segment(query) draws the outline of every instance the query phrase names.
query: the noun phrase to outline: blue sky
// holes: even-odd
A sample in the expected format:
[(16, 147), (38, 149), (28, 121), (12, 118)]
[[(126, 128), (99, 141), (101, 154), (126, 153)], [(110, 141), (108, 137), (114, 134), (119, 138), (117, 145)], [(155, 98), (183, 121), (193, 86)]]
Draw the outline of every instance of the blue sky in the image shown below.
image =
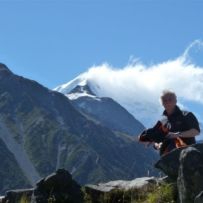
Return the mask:
[(49, 88), (53, 88), (72, 79), (81, 73), (85, 72), (93, 65), (99, 65), (106, 62), (117, 68), (121, 68), (128, 64), (132, 57), (138, 58), (145, 64), (152, 64), (161, 63), (179, 57), (190, 44), (197, 39), (203, 39), (203, 28), (202, 24), (203, 14), (202, 10), (203, 6), (203, 2), (199, 0), (178, 1), (168, 0), (106, 0), (49, 0), (36, 1), (28, 0), (0, 0), (0, 62), (4, 63), (15, 73), (37, 81)]

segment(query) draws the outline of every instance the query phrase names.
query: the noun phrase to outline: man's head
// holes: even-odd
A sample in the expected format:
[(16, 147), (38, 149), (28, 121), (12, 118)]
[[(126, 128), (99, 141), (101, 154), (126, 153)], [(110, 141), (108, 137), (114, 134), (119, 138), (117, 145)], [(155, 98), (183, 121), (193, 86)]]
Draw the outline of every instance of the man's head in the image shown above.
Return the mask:
[(177, 98), (175, 93), (169, 90), (164, 90), (162, 93), (161, 98), (160, 96), (162, 104), (168, 114), (174, 113), (173, 112), (174, 110), (177, 102)]

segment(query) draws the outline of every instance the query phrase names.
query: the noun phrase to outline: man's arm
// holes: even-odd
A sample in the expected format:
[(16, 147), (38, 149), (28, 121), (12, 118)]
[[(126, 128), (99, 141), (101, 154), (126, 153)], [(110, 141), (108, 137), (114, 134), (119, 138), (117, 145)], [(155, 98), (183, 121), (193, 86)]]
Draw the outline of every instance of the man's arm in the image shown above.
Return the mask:
[(200, 130), (199, 123), (197, 119), (193, 113), (190, 112), (186, 114), (185, 113), (184, 118), (185, 124), (187, 125), (189, 130), (182, 131), (178, 132), (169, 132), (167, 136), (167, 138), (178, 138), (176, 137), (189, 138), (194, 137), (200, 134)]
[(200, 134), (200, 132), (196, 129), (192, 128), (192, 129), (186, 131), (178, 132), (173, 133), (175, 132), (170, 132), (167, 134), (167, 138), (171, 138), (171, 139), (179, 137), (186, 138), (194, 137)]
[(187, 138), (194, 137), (200, 134), (200, 132), (196, 129), (192, 128), (194, 129), (192, 129), (185, 131), (179, 133), (179, 137)]

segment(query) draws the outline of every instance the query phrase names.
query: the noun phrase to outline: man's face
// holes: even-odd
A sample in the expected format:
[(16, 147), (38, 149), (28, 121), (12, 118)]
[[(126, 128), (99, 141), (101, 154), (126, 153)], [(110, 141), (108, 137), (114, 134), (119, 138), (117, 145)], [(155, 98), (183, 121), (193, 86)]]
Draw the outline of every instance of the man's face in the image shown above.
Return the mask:
[(162, 99), (162, 104), (165, 109), (168, 113), (172, 113), (176, 105), (176, 98), (172, 95), (165, 95)]

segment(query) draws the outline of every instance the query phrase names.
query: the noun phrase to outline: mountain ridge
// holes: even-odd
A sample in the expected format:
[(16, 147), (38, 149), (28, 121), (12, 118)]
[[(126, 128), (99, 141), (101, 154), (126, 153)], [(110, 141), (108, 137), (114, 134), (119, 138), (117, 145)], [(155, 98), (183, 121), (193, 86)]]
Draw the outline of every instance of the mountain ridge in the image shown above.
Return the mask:
[(104, 126), (109, 128), (114, 131), (119, 131), (123, 133), (127, 133), (127, 134), (136, 136), (140, 134), (145, 128), (140, 122), (131, 115), (128, 111), (115, 101), (111, 98), (107, 97), (100, 97), (96, 96), (96, 95), (87, 84), (82, 84), (84, 85), (79, 84), (81, 85), (78, 85), (67, 94), (66, 95), (70, 100), (74, 107), (89, 118)]
[[(64, 168), (71, 172), (73, 176), (80, 184), (93, 183), (123, 178), (129, 178), (141, 176), (149, 170), (154, 173), (151, 164), (157, 157), (156, 153), (151, 153), (151, 150), (147, 151), (143, 146), (135, 142), (130, 137), (116, 134), (107, 128), (90, 121), (73, 107), (69, 99), (64, 95), (58, 92), (50, 90), (36, 82), (16, 75), (11, 72), (6, 71), (6, 76), (4, 71), (0, 71), (0, 106), (1, 118), (0, 122), (9, 129), (10, 134), (26, 153), (29, 159), (40, 176), (45, 176), (56, 170), (57, 167)], [(15, 188), (19, 187), (18, 183), (25, 181), (20, 187), (24, 186), (26, 181), (22, 174), (20, 178), (14, 180), (6, 179), (9, 175), (10, 169), (6, 170), (0, 165), (0, 171), (4, 171), (4, 176), (0, 177), (4, 185), (0, 185), (0, 192), (10, 189), (11, 182), (15, 183)], [(20, 166), (15, 163), (12, 167), (13, 173), (17, 173), (17, 168)], [(1, 141), (5, 142), (0, 138)]]

